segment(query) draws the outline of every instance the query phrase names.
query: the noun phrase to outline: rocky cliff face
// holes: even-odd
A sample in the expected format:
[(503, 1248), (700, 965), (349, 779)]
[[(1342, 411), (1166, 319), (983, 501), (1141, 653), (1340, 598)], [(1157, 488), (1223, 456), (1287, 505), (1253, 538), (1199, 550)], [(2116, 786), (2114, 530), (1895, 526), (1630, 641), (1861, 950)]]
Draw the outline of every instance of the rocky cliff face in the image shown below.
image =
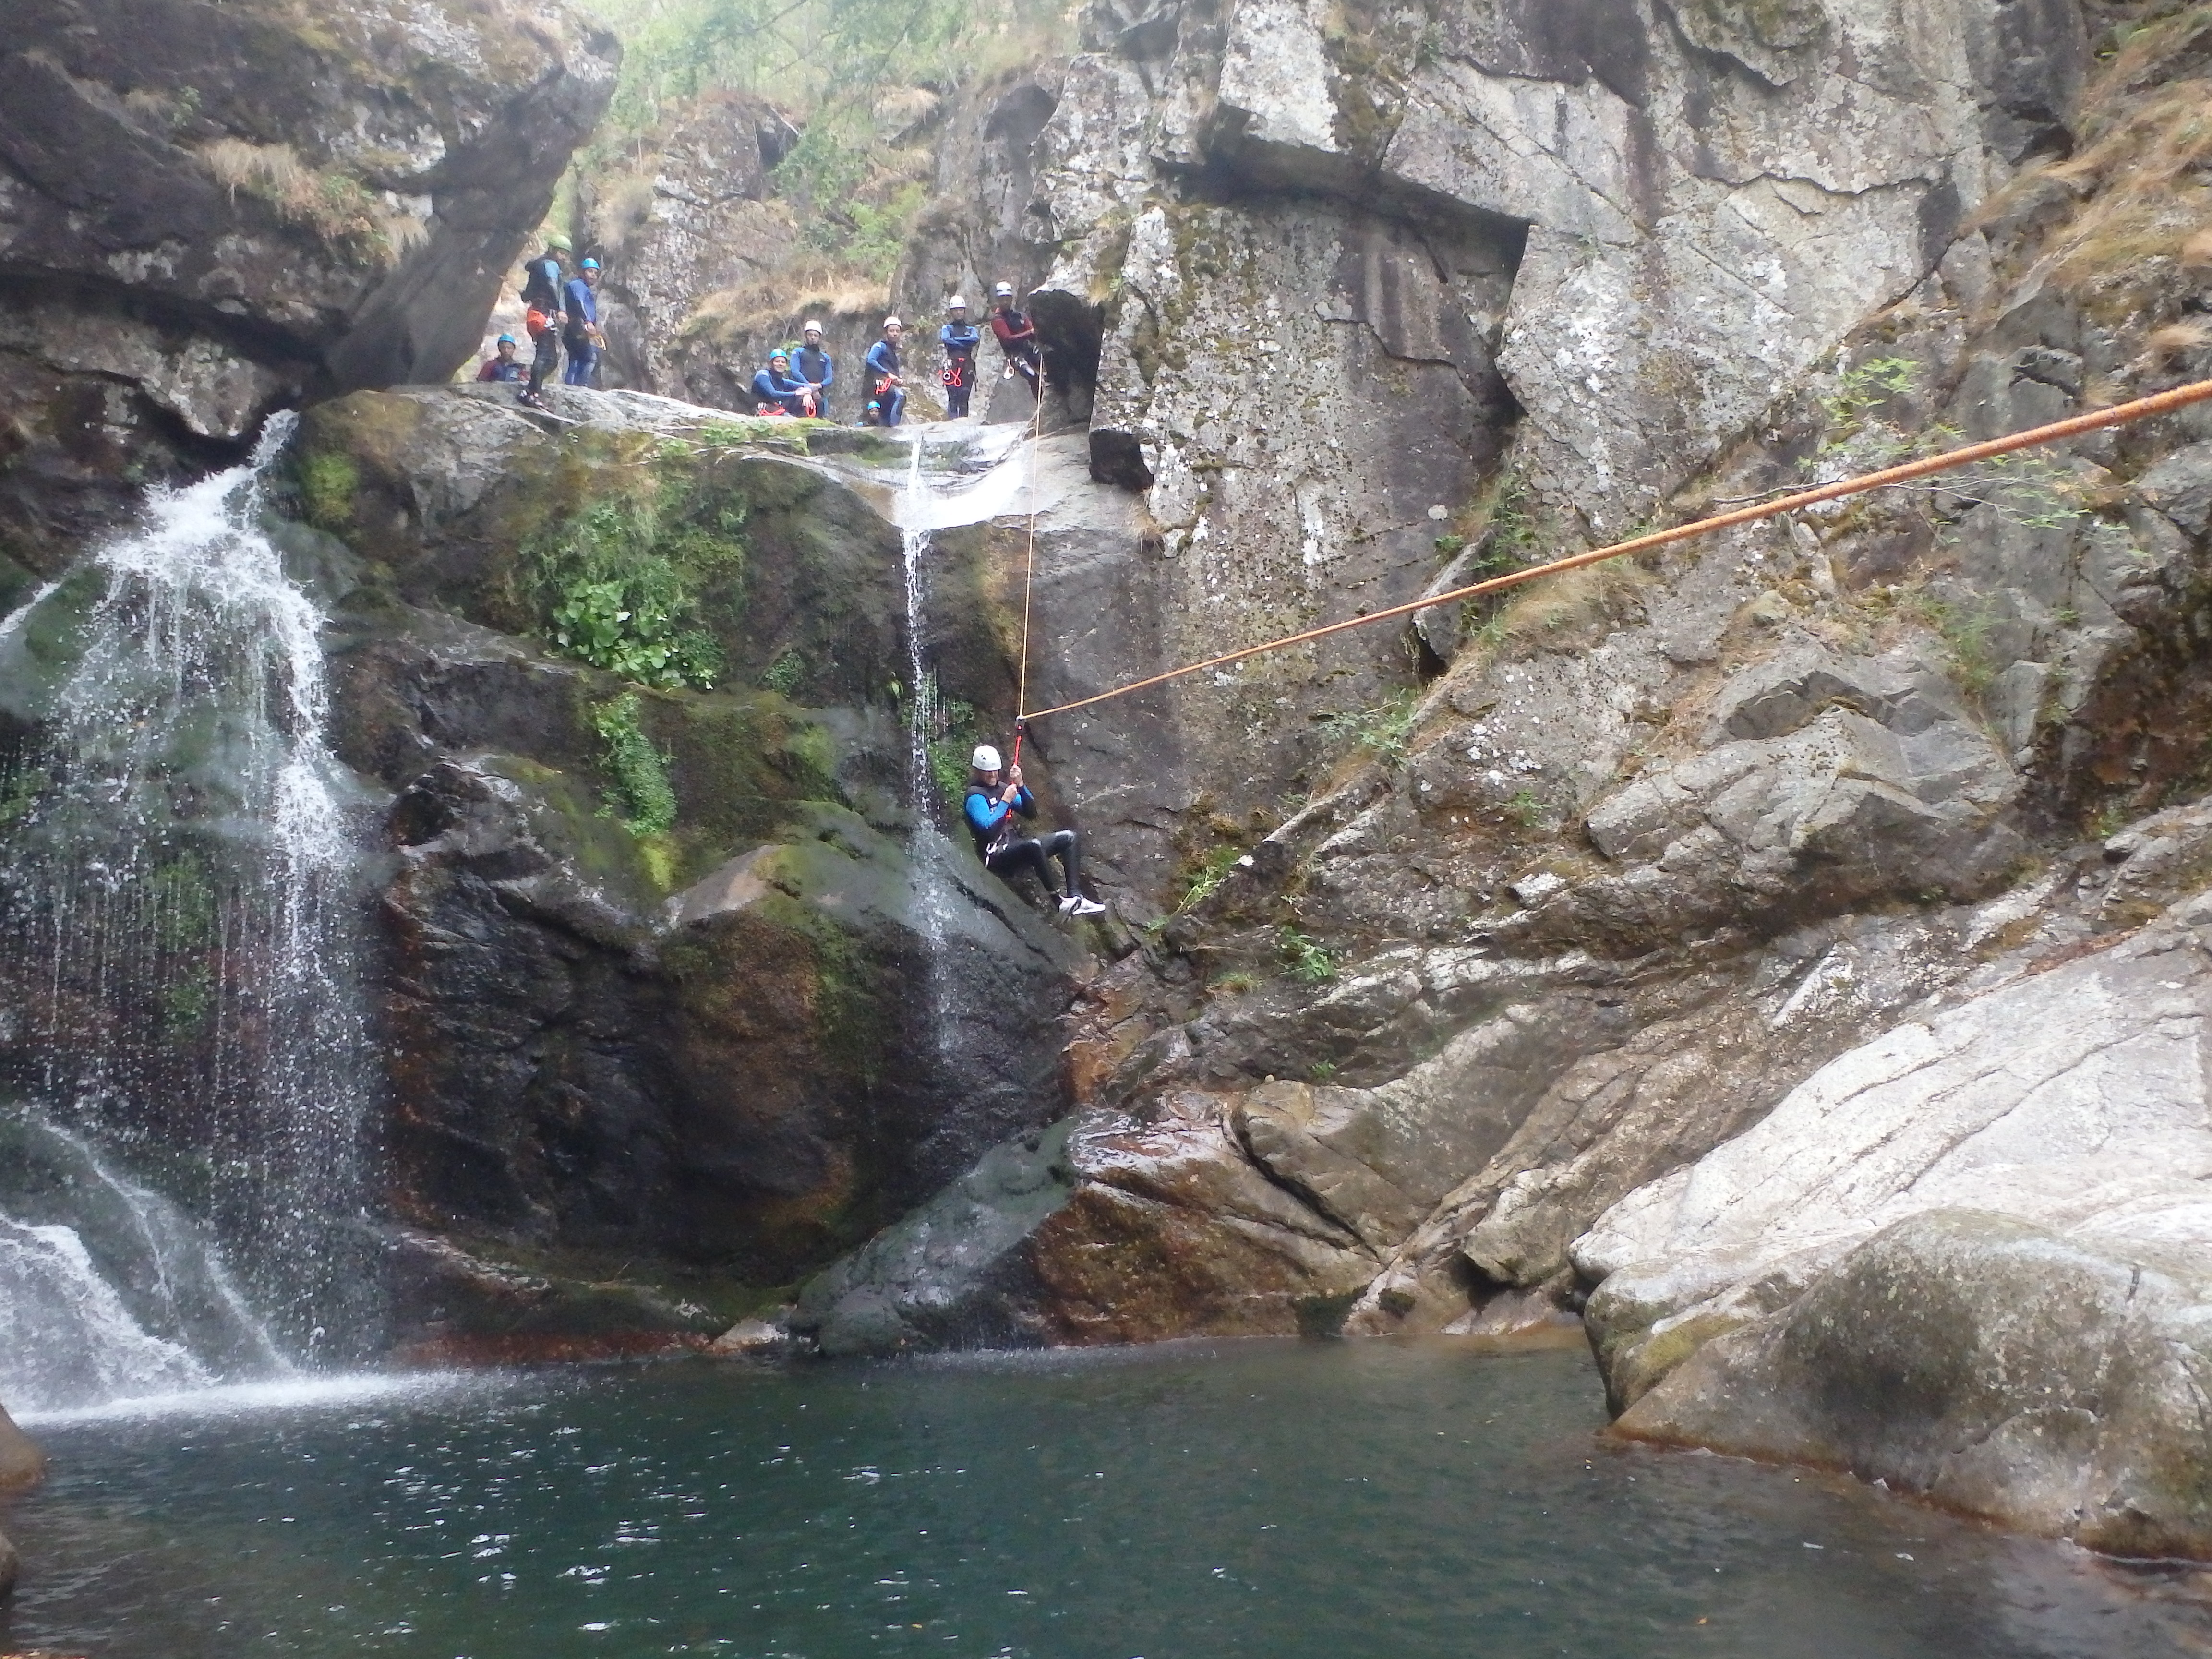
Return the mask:
[(550, 204), (556, 181), (608, 100), (618, 54), (612, 39), (553, 3), (298, 5), (188, 1), (31, 0), (12, 9), (0, 70), (0, 288), (8, 296), (0, 369), (9, 419), (0, 432), (0, 551), (21, 568), (51, 574), (74, 544), (115, 522), (131, 483), (190, 473), (230, 453), (270, 408), (331, 390), (447, 378), (473, 348), (500, 282)]
[[(565, 393), (568, 428), (552, 436), (496, 392), (360, 393), (311, 411), (296, 449), (300, 477), (345, 483), (302, 499), (347, 550), (336, 675), (342, 757), (391, 791), (384, 1011), (397, 1212), (412, 1227), (397, 1254), (411, 1340), (428, 1352), (523, 1352), (719, 1329), (747, 1304), (919, 1204), (1003, 1135), (1041, 1127), (1065, 1111), (1054, 1024), (1085, 957), (1079, 945), (915, 822), (901, 534), (884, 518), (908, 452), (810, 457), (805, 441), (664, 403)], [(675, 607), (689, 625), (686, 677), (604, 673), (573, 629), (593, 582), (663, 582), (625, 603)], [(978, 656), (959, 543), (949, 538), (928, 573), (933, 654)]]
[[(2185, 415), (1992, 471), (1710, 544), (1047, 724), (1041, 739), (1158, 926), (1153, 946), (1086, 987), (1070, 1025), (1082, 1113), (1052, 1164), (1048, 1203), (988, 1163), (957, 1189), (978, 1248), (960, 1271), (1011, 1327), (1077, 1342), (1212, 1332), (1510, 1330), (1583, 1305), (1632, 1432), (1838, 1464), (2108, 1548), (2208, 1549), (2188, 1410), (2197, 1273), (2194, 921), (2204, 663), (2201, 418)], [(1960, 3), (1933, 7), (1475, 6), (1411, 24), (1275, 5), (1097, 9), (1035, 151), (1030, 239), (1053, 260), (1037, 305), (1073, 358), (1101, 341), (1087, 410), (1092, 473), (1144, 490), (1150, 523), (1118, 558), (1042, 566), (1046, 698), (1588, 544), (1649, 515), (1669, 520), (2179, 383), (2206, 369), (2185, 112), (2200, 94), (2195, 14)], [(801, 1300), (825, 1342), (916, 1340), (956, 1259), (945, 1218)], [(2086, 1298), (2104, 1312), (2083, 1332), (2056, 1313)]]
[[(590, 1332), (614, 1346), (694, 1334), (890, 1224), (805, 1285), (786, 1319), (832, 1352), (977, 1340), (1098, 1342), (1204, 1334), (1510, 1332), (1587, 1319), (1628, 1433), (1834, 1464), (2103, 1547), (2212, 1554), (2201, 1434), (2204, 784), (2212, 775), (2212, 422), (2197, 412), (1280, 655), (1038, 725), (1029, 757), (1139, 934), (1057, 935), (916, 823), (929, 757), (1004, 727), (1027, 666), (1030, 708), (1675, 520), (2173, 385), (2209, 372), (2203, 15), (2160, 3), (1483, 0), (1403, 14), (1285, 0), (1097, 3), (1075, 58), (973, 88), (940, 117), (936, 202), (893, 284), (909, 314), (1006, 273), (1028, 283), (1048, 346), (1048, 436), (1017, 452), (979, 428), (945, 448), (970, 497), (933, 540), (922, 620), (911, 619), (893, 499), (908, 452), (854, 435), (771, 434), (641, 398), (574, 397), (556, 432), (493, 397), (357, 393), (313, 410), (295, 454), (299, 552), (342, 604), (339, 721), (347, 759), (391, 799), (383, 887), (400, 1274), (421, 1352), (529, 1353)], [(763, 220), (761, 113), (736, 100), (690, 116), (592, 210), (633, 256), (623, 300), (647, 374), (697, 398), (797, 319), (770, 306), (686, 332), (677, 316), (745, 279), (727, 244)], [(345, 290), (253, 289), (204, 333), (240, 422), (288, 386), (344, 386), (402, 360), (365, 260)], [(254, 155), (147, 135), (152, 98), (50, 52), (8, 61), (69, 86), (161, 156), (237, 173), (220, 210), (259, 224)], [(84, 273), (45, 340), (112, 312), (201, 339), (182, 288), (155, 263), (143, 303)], [(512, 112), (583, 88), (604, 51), (556, 30)], [(64, 474), (33, 422), (8, 475), (28, 524)], [(169, 370), (53, 367), (154, 401)], [(66, 270), (65, 215), (9, 207)], [(346, 319), (344, 349), (288, 345), (307, 314)], [(238, 144), (307, 144), (234, 118)]]

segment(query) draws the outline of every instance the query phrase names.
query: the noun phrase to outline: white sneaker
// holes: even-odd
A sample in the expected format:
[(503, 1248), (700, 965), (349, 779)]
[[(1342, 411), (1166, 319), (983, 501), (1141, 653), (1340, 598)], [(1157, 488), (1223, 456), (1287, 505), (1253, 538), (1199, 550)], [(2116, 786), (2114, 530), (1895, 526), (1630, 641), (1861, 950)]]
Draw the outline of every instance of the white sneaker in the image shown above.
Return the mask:
[(1078, 896), (1069, 896), (1060, 901), (1060, 914), (1068, 917), (1086, 917), (1103, 914), (1106, 906)]

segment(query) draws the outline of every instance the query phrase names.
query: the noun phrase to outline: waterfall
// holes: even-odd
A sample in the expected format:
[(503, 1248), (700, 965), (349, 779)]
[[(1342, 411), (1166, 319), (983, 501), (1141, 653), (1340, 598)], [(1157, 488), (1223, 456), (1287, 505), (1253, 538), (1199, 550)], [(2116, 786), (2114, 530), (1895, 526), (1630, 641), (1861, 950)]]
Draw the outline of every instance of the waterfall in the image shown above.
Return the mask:
[(0, 1398), (14, 1411), (35, 1411), (201, 1388), (231, 1375), (280, 1373), (289, 1370), (203, 1233), (175, 1205), (110, 1170), (83, 1141), (27, 1112), (0, 1118)]
[(924, 950), (922, 974), (938, 1059), (947, 1060), (956, 1024), (948, 964), (949, 925), (957, 895), (947, 861), (954, 851), (936, 823), (937, 791), (932, 747), (938, 736), (940, 712), (936, 678), (926, 659), (927, 597), (924, 568), (932, 538), (927, 508), (929, 492), (922, 468), (926, 434), (919, 428), (913, 434), (902, 522), (908, 696), (907, 700), (909, 796), (915, 822), (909, 850), (914, 875), (914, 918)]
[[(204, 1215), (283, 1347), (307, 1360), (373, 1346), (375, 1310), (363, 1256), (368, 1085), (359, 981), (361, 811), (329, 747), (322, 615), (264, 528), (264, 482), (294, 428), (289, 414), (272, 416), (249, 462), (183, 489), (154, 492), (139, 530), (113, 538), (0, 628), (0, 731), (12, 741), (0, 795), (0, 921), (7, 941), (0, 981), (12, 1014), (0, 1030), (0, 1078)], [(274, 1352), (210, 1342), (206, 1325), (155, 1334), (160, 1310), (135, 1306), (94, 1250), (65, 1243), (62, 1221), (23, 1217), (0, 1182), (0, 1293), (87, 1342), (111, 1341), (117, 1387), (268, 1363)], [(113, 1177), (111, 1190), (141, 1192), (163, 1225), (187, 1226), (181, 1212)], [(88, 1273), (118, 1298), (104, 1302)]]

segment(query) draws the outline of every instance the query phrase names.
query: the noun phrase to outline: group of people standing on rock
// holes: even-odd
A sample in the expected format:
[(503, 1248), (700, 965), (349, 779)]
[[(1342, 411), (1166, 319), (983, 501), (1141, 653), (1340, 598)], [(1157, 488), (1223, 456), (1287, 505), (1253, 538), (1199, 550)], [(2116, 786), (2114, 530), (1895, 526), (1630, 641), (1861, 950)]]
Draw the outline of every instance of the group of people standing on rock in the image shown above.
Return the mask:
[[(534, 353), (526, 368), (514, 336), (502, 333), (477, 377), (481, 383), (521, 383), (517, 398), (526, 406), (544, 408), (543, 388), (566, 353), (565, 386), (588, 386), (605, 347), (596, 303), (601, 264), (586, 257), (568, 274), (574, 243), (557, 234), (526, 265), (522, 297)], [(984, 866), (1011, 884), (1025, 873), (1036, 876), (1064, 917), (1088, 918), (1104, 910), (1079, 890), (1078, 835), (1066, 829), (1040, 839), (1021, 833), (1038, 808), (1018, 764), (1006, 768), (995, 747), (975, 748), (962, 814)], [(836, 368), (818, 320), (808, 319), (797, 348), (775, 349), (751, 384), (758, 414), (830, 419)], [(906, 409), (901, 319), (891, 315), (863, 359), (864, 424), (897, 427)], [(969, 320), (965, 299), (954, 295), (938, 334), (945, 364), (939, 372), (948, 419), (968, 417), (982, 334)], [(1042, 357), (1034, 324), (1018, 308), (1011, 283), (997, 283), (988, 322), (1004, 359), (1004, 374), (1021, 376), (1036, 400), (1042, 398)], [(1060, 878), (1054, 893), (1054, 863)]]
[(561, 382), (572, 386), (589, 386), (605, 345), (598, 313), (598, 290), (603, 270), (598, 259), (586, 257), (568, 275), (574, 245), (568, 236), (556, 234), (549, 238), (544, 251), (525, 264), (522, 292), (526, 331), (532, 341), (533, 355), (526, 367), (519, 358), (515, 337), (503, 332), (495, 342), (495, 355), (482, 365), (477, 379), (486, 383), (525, 383), (516, 399), (526, 406), (544, 409), (543, 387), (567, 354)]
[[(544, 409), (544, 386), (559, 368), (564, 386), (589, 387), (605, 347), (597, 304), (603, 270), (597, 258), (585, 258), (570, 270), (574, 245), (565, 234), (549, 236), (544, 252), (525, 263), (521, 296), (532, 353), (526, 365), (514, 335), (502, 333), (477, 375), (479, 382), (520, 384), (516, 400), (526, 406)], [(758, 415), (832, 420), (836, 363), (824, 343), (822, 323), (808, 319), (798, 346), (773, 350), (749, 387), (754, 410)], [(902, 424), (907, 406), (902, 319), (893, 314), (865, 356), (860, 378), (864, 401), (858, 423), (890, 428)], [(953, 295), (938, 336), (945, 362), (939, 373), (948, 419), (969, 417), (982, 334), (969, 319), (965, 298)], [(1033, 321), (1018, 308), (1012, 283), (996, 283), (988, 324), (1004, 360), (1004, 374), (1023, 378), (1036, 401), (1042, 397), (1043, 368), (1041, 347)]]
[[(822, 324), (809, 319), (798, 347), (775, 349), (753, 379), (750, 391), (757, 415), (834, 420), (835, 360), (823, 345)], [(901, 425), (908, 402), (902, 353), (906, 335), (902, 320), (895, 315), (885, 318), (880, 337), (866, 352), (861, 374), (862, 406), (859, 424), (888, 427)], [(939, 373), (948, 419), (968, 417), (982, 333), (969, 319), (965, 298), (954, 295), (946, 305), (946, 319), (938, 332), (945, 364)], [(1012, 283), (997, 283), (988, 323), (1005, 360), (1005, 373), (1025, 380), (1034, 399), (1042, 397), (1042, 361), (1036, 328), (1017, 306)]]

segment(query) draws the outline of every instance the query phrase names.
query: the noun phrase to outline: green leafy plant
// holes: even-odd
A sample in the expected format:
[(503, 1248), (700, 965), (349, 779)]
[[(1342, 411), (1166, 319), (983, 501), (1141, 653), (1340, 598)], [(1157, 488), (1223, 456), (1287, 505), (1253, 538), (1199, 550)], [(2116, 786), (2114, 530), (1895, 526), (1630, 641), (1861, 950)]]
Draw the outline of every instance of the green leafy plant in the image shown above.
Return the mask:
[(699, 622), (697, 587), (709, 580), (734, 589), (742, 577), (744, 555), (738, 535), (746, 517), (744, 499), (671, 484), (664, 487), (673, 505), (662, 510), (659, 495), (604, 496), (556, 526), (531, 545), (531, 564), (550, 641), (557, 650), (626, 678), (656, 689), (712, 688), (724, 668), (721, 648)]
[(635, 693), (628, 693), (598, 706), (592, 713), (592, 722), (605, 744), (605, 762), (611, 781), (605, 809), (633, 835), (641, 838), (665, 836), (675, 823), (678, 803), (666, 769), (666, 758), (653, 744), (641, 726), (641, 702)]
[(1322, 983), (1335, 979), (1339, 968), (1334, 955), (1322, 945), (1287, 923), (1279, 929), (1278, 945), (1291, 977), (1305, 983)]
[[(1837, 477), (1857, 470), (1877, 470), (1962, 447), (1966, 435), (1954, 424), (1937, 422), (1910, 432), (1885, 413), (1893, 399), (1909, 396), (1917, 389), (1920, 367), (1908, 358), (1876, 358), (1844, 371), (1833, 392), (1820, 401), (1826, 435), (1809, 465)], [(1890, 487), (1940, 504), (1986, 507), (2009, 523), (2039, 530), (2064, 530), (2082, 514), (2082, 491), (2066, 460), (2045, 453), (2022, 453), (1991, 458), (1953, 472)]]
[(1361, 750), (1386, 767), (1395, 767), (1405, 758), (1418, 716), (1421, 694), (1409, 689), (1369, 709), (1340, 712), (1326, 717), (1320, 725), (1323, 739), (1333, 750)]
[(1309, 1081), (1316, 1084), (1328, 1084), (1337, 1076), (1339, 1068), (1335, 1063), (1326, 1060), (1314, 1061), (1309, 1069)]
[(1547, 815), (1545, 805), (1531, 788), (1523, 786), (1504, 802), (1500, 811), (1523, 831), (1534, 830), (1545, 823)]
[(1200, 904), (1217, 892), (1243, 854), (1243, 848), (1231, 843), (1211, 847), (1189, 866), (1182, 893), (1173, 909), (1178, 914)]
[(1875, 413), (1894, 398), (1911, 393), (1916, 385), (1920, 366), (1909, 358), (1890, 357), (1869, 360), (1844, 371), (1834, 389), (1820, 401), (1826, 432), (1823, 451), (1840, 448), (1875, 423)]
[(805, 676), (805, 661), (796, 651), (786, 651), (762, 675), (760, 684), (763, 688), (787, 698), (793, 697)]
[(1944, 642), (1948, 666), (1955, 682), (1969, 697), (1978, 698), (1994, 684), (1998, 671), (1989, 638), (1997, 616), (1987, 604), (1967, 604), (1942, 599), (1920, 588), (1901, 594), (1896, 603), (1896, 611), (1933, 629)]

